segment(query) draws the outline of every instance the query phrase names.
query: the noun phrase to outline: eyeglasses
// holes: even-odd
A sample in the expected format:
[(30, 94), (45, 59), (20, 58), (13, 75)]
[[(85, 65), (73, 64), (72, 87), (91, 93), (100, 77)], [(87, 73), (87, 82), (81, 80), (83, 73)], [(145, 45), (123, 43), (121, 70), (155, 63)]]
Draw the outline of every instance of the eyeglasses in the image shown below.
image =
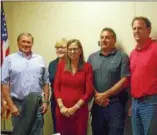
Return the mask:
[(68, 51), (71, 52), (73, 51), (76, 52), (80, 49), (78, 48), (69, 48)]

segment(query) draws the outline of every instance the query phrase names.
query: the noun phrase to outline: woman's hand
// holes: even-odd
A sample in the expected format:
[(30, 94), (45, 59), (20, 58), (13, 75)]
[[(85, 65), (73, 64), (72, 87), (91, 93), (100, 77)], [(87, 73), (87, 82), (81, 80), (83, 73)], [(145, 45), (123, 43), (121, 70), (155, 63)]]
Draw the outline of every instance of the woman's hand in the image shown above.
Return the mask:
[(67, 112), (68, 108), (64, 106), (60, 107), (60, 113), (64, 115), (65, 116)]
[(66, 116), (69, 117), (73, 116), (78, 109), (78, 108), (74, 106), (72, 107), (67, 109)]

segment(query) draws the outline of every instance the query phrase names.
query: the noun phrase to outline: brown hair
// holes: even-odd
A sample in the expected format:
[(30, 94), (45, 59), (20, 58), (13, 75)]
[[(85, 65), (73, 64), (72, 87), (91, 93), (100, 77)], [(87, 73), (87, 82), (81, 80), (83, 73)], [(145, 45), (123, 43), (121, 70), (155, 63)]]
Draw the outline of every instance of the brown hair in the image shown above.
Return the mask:
[[(71, 45), (69, 44), (76, 43), (77, 45), (81, 50), (81, 54), (79, 60), (78, 69), (80, 69), (83, 65), (85, 62), (84, 58), (84, 54), (81, 42), (77, 39), (73, 39), (69, 40), (67, 44), (67, 48)], [(67, 54), (66, 60), (65, 69), (66, 70), (71, 72), (72, 71), (71, 64), (71, 60)]]
[(145, 17), (141, 16), (137, 17), (134, 17), (132, 21), (132, 24), (131, 24), (133, 27), (133, 23), (137, 20), (143, 20), (146, 25), (147, 28), (150, 28), (151, 31), (151, 23), (149, 19)]

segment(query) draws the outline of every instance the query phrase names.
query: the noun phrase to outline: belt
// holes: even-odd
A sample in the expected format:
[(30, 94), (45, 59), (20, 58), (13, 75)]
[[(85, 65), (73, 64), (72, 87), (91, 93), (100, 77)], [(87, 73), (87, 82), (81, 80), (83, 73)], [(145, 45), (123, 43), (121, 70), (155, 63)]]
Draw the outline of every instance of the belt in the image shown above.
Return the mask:
[(138, 98), (134, 98), (132, 99), (140, 101), (149, 100), (157, 100), (157, 94), (153, 95), (145, 96)]
[(15, 97), (12, 97), (12, 100), (16, 102), (23, 102), (25, 100), (23, 99), (19, 99)]
[(114, 103), (119, 101), (119, 98), (117, 97), (115, 98), (109, 98), (110, 102), (110, 104)]

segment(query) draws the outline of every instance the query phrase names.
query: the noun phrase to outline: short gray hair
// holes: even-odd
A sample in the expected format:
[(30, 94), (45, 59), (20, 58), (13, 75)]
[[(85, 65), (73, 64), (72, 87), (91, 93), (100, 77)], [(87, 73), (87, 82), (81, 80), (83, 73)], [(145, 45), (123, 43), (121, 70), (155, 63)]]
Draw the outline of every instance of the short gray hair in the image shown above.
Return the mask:
[(28, 36), (32, 38), (32, 43), (34, 43), (34, 39), (31, 33), (27, 33), (23, 32), (24, 33), (20, 33), (17, 38), (17, 40), (18, 42), (23, 35)]

